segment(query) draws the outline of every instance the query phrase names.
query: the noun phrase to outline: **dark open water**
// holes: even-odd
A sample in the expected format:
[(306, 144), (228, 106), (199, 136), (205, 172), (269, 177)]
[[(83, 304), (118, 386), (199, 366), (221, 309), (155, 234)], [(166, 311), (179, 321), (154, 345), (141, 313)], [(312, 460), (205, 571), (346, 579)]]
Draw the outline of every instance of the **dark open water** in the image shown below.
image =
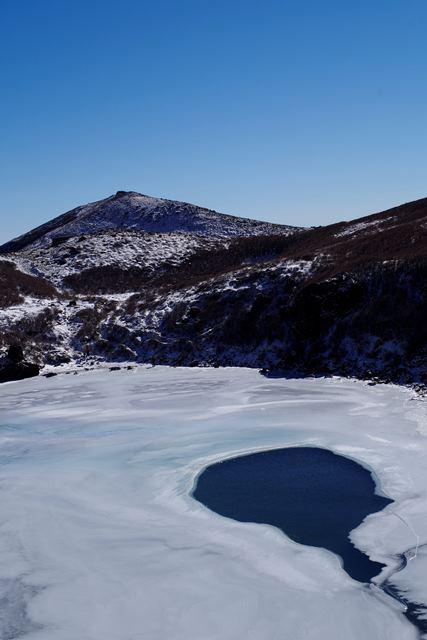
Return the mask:
[[(375, 483), (370, 472), (356, 462), (325, 449), (313, 447), (292, 447), (250, 454), (230, 459), (211, 465), (200, 474), (193, 492), (193, 497), (210, 509), (221, 515), (238, 521), (269, 524), (279, 528), (290, 538), (298, 543), (328, 549), (342, 559), (344, 570), (354, 579), (366, 584), (379, 573), (384, 565), (374, 562), (353, 546), (348, 537), (350, 532), (354, 529), (369, 515), (384, 508), (393, 501), (375, 493)], [(385, 591), (407, 606), (406, 617), (422, 632), (427, 632), (427, 622), (421, 618), (422, 609), (407, 600), (387, 581), (382, 587)]]
[(347, 535), (360, 524), (367, 515), (379, 511), (393, 501), (375, 494), (375, 484), (369, 471), (353, 461), (325, 449), (310, 447), (293, 447), (245, 455), (214, 464), (205, 469), (199, 477), (193, 494), (196, 499), (215, 512), (238, 521), (270, 524), (279, 528), (289, 537), (298, 543), (328, 549), (342, 558), (344, 568), (351, 577), (362, 582), (368, 582), (381, 571), (383, 565), (372, 561), (353, 546)]

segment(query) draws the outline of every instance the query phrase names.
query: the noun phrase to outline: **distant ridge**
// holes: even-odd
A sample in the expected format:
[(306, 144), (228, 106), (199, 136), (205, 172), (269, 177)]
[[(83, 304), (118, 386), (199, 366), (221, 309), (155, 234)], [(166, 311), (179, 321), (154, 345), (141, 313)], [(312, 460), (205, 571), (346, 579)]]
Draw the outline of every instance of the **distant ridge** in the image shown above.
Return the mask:
[(32, 245), (46, 246), (53, 239), (59, 237), (67, 238), (87, 234), (94, 234), (109, 230), (125, 230), (166, 233), (175, 232), (186, 232), (201, 236), (224, 238), (291, 233), (299, 228), (270, 223), (224, 214), (188, 203), (149, 196), (132, 191), (118, 191), (117, 193), (104, 199), (75, 208), (24, 234), (0, 246), (0, 253), (5, 253), (19, 251)]

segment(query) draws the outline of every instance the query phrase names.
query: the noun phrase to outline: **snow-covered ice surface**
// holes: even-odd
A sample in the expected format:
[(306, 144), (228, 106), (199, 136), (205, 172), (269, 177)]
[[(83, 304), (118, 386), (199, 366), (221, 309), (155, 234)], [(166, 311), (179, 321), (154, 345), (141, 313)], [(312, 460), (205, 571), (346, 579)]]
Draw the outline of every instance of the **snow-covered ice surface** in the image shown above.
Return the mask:
[(353, 540), (374, 559), (387, 564), (389, 573), (397, 566), (396, 555), (420, 545), (417, 557), (392, 578), (395, 585), (405, 588), (410, 599), (425, 601), (427, 523), (426, 406), (403, 388), (380, 385), (372, 387), (356, 381), (264, 379), (254, 370), (240, 369), (141, 368), (131, 371), (86, 373), (5, 384), (0, 387), (1, 430), (0, 435), (0, 637), (57, 640), (232, 640), (243, 637), (251, 639), (405, 640), (418, 637), (394, 600), (348, 578), (336, 556), (324, 550), (298, 545), (274, 528), (257, 524), (240, 523), (215, 515), (190, 497), (196, 475), (211, 461), (248, 451), (303, 444), (324, 446), (360, 461), (374, 470), (382, 490), (396, 501), (384, 511), (370, 516), (353, 534)]

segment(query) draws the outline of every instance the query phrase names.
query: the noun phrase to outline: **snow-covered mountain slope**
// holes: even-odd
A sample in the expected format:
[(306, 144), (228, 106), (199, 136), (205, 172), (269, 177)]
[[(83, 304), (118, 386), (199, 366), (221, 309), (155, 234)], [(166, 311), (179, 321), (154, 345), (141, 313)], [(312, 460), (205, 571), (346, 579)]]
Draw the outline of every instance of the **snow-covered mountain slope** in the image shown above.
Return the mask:
[(3, 245), (0, 249), (1, 253), (16, 251), (32, 246), (46, 246), (56, 239), (79, 236), (87, 234), (96, 234), (109, 230), (131, 230), (162, 233), (181, 232), (211, 237), (228, 237), (293, 233), (296, 228), (227, 215), (191, 204), (143, 195), (135, 192), (118, 191), (115, 195), (99, 201), (78, 207)]
[(227, 240), (222, 238), (214, 238), (181, 232), (169, 233), (143, 232), (131, 230), (108, 230), (77, 237), (69, 237), (47, 245), (36, 243), (8, 256), (12, 260), (25, 272), (45, 277), (58, 286), (64, 285), (64, 278), (92, 269), (111, 267), (127, 271), (131, 269), (143, 270), (146, 275), (160, 272), (165, 269), (179, 266), (182, 261), (198, 251), (209, 250), (213, 251), (217, 248), (227, 246)]
[[(117, 270), (123, 273), (130, 270), (143, 280), (153, 275), (177, 267), (185, 260), (198, 253), (213, 253), (228, 246), (231, 239), (270, 235), (286, 236), (301, 231), (296, 227), (277, 225), (222, 214), (190, 204), (150, 197), (133, 192), (119, 192), (109, 198), (74, 209), (0, 247), (0, 252), (27, 274), (48, 279), (57, 286), (69, 287), (69, 283), (66, 279), (76, 274), (84, 274), (89, 270), (93, 279), (95, 269), (112, 270), (111, 279), (116, 278)], [(123, 284), (128, 280), (131, 290), (134, 286), (129, 277), (122, 276)]]
[[(228, 227), (228, 218), (208, 211), (205, 220), (223, 221), (222, 231), (209, 236), (213, 228), (209, 223), (205, 235), (186, 231), (149, 232), (127, 227), (66, 236), (49, 222), (44, 231), (22, 241), (22, 248), (4, 254), (4, 280), (8, 282), (7, 295), (0, 298), (0, 351), (13, 342), (21, 343), (30, 355), (42, 364), (56, 365), (67, 362), (88, 366), (104, 361), (133, 361), (180, 365), (242, 365), (309, 374), (330, 373), (427, 384), (427, 198), (358, 220), (305, 230), (283, 228), (281, 233), (257, 234), (266, 224), (231, 218), (240, 227), (240, 236), (233, 235), (237, 227)], [(126, 194), (115, 199), (127, 201), (140, 196)], [(68, 221), (70, 230), (80, 217)]]

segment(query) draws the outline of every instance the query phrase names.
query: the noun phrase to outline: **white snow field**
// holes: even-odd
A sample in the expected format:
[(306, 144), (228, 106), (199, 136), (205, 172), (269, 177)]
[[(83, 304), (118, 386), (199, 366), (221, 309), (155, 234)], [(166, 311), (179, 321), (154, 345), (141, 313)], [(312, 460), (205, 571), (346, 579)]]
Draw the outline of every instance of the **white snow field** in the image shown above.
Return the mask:
[(407, 640), (418, 636), (394, 599), (350, 579), (333, 553), (292, 543), (281, 531), (264, 525), (234, 522), (209, 511), (190, 496), (196, 475), (210, 462), (242, 452), (302, 444), (325, 446), (360, 461), (375, 471), (381, 490), (396, 500), (382, 512), (369, 516), (353, 534), (353, 540), (375, 560), (387, 563), (389, 572), (396, 568), (396, 555), (412, 548), (413, 561), (392, 579), (411, 599), (425, 601), (427, 560), (423, 546), (427, 541), (427, 426), (424, 404), (403, 388), (336, 379), (265, 379), (252, 369), (139, 368), (132, 371), (92, 372), (4, 384), (0, 388), (0, 638), (11, 640), (22, 636), (29, 640), (280, 640)]

